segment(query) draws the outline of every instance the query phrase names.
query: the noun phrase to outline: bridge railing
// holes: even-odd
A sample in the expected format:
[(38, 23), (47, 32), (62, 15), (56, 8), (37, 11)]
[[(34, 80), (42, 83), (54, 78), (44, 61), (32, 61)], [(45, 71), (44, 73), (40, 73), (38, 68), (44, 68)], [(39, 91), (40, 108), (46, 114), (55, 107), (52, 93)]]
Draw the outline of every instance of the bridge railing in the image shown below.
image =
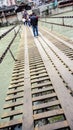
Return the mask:
[(15, 26), (14, 26), (5, 32), (0, 35), (0, 51), (1, 49), (0, 54), (0, 62), (1, 64), (3, 60), (8, 51), (9, 51), (13, 59), (16, 60), (11, 50), (11, 45), (13, 44), (16, 37), (20, 30), (21, 26), (19, 24), (19, 27)]
[(41, 25), (46, 27), (51, 31), (55, 31), (59, 33), (63, 33), (61, 34), (68, 36), (69, 35), (70, 36), (73, 32), (73, 16), (54, 16), (50, 17), (42, 17), (38, 20), (41, 21), (38, 23), (43, 24)]

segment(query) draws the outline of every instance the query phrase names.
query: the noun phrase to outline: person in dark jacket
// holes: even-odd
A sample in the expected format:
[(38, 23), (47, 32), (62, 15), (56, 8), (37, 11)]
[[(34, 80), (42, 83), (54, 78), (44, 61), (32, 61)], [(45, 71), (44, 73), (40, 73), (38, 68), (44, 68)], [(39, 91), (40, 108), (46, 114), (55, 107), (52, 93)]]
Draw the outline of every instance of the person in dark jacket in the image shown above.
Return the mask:
[(35, 13), (32, 13), (31, 17), (30, 18), (30, 23), (31, 23), (34, 36), (38, 36), (38, 18)]

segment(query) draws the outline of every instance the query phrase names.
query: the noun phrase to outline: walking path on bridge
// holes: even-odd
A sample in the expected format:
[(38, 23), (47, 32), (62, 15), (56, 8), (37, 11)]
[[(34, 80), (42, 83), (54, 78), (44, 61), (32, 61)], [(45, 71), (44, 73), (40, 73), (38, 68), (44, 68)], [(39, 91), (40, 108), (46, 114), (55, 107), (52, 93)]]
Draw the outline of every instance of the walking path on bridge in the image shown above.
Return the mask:
[(61, 130), (59, 129), (66, 130), (73, 130), (73, 42), (70, 40), (58, 35), (53, 32), (48, 31), (44, 28), (40, 27), (39, 30), (39, 36), (37, 37), (33, 37), (32, 30), (28, 26), (24, 26), (23, 31), (21, 38), (21, 43), (20, 43), (17, 55), (17, 61), (15, 61), (15, 64), (12, 75), (12, 79), (10, 85), (8, 89), (6, 100), (6, 104), (4, 106), (5, 112), (2, 116), (2, 121), (6, 118), (10, 119), (4, 123), (4, 122), (0, 124), (0, 128), (7, 128), (13, 130), (15, 130), (15, 128), (21, 126), (19, 127), (23, 130)]

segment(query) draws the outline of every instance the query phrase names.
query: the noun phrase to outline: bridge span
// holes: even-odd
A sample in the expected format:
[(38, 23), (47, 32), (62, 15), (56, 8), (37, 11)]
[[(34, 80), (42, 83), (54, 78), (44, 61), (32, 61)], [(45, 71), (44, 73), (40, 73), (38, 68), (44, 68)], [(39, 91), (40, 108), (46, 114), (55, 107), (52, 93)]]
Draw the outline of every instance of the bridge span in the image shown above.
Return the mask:
[(73, 41), (54, 32), (48, 31), (45, 27), (39, 26), (39, 36), (37, 37), (33, 37), (32, 31), (30, 27), (26, 26), (22, 26), (21, 40), (18, 49), (17, 54), (17, 58), (14, 62), (14, 66), (12, 74), (12, 78), (9, 86), (8, 87), (7, 95), (5, 101), (4, 108), (4, 113), (2, 113), (1, 120), (4, 121), (0, 123), (0, 129), (3, 130), (73, 130)]

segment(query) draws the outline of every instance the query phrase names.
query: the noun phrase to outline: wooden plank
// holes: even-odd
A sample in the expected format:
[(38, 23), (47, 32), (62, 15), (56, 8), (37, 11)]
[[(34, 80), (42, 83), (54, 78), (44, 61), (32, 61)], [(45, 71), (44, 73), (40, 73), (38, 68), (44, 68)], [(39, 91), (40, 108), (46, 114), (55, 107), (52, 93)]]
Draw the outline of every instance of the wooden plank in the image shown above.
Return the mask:
[(41, 82), (45, 80), (49, 80), (49, 77), (42, 77), (38, 79), (35, 79), (31, 80), (31, 83), (40, 82), (41, 80)]
[(51, 93), (53, 94), (49, 94), (45, 95), (32, 98), (33, 103), (35, 101), (37, 101), (49, 98), (56, 97), (57, 96), (56, 93)]
[[(59, 72), (63, 78), (64, 80), (72, 90), (73, 92), (73, 76), (70, 72), (69, 69), (71, 68), (69, 68), (65, 65), (62, 64), (66, 62), (61, 63), (63, 62), (61, 61), (60, 61), (58, 57), (54, 54), (52, 50), (51, 51), (48, 45), (47, 47), (48, 43), (47, 42), (47, 46), (45, 43), (43, 43), (44, 47), (45, 48), (47, 53), (51, 58), (51, 59), (56, 67), (57, 67)], [(53, 50), (55, 46), (51, 43), (50, 45)], [(54, 59), (55, 59), (55, 60), (54, 61)], [(57, 61), (57, 62), (56, 63), (56, 61)], [(73, 63), (72, 64), (73, 66)]]
[[(72, 130), (73, 130), (73, 108), (72, 110), (73, 106), (73, 100), (70, 94), (69, 94), (67, 89), (66, 88), (64, 83), (63, 82), (63, 81), (59, 76), (56, 70), (53, 66), (51, 62), (50, 60), (49, 62), (47, 55), (46, 54), (37, 40), (36, 38), (35, 41), (35, 42), (38, 49), (41, 55), (45, 66), (48, 74), (49, 74), (50, 77), (54, 88), (55, 88), (56, 94), (57, 94), (60, 101), (61, 105), (63, 109), (68, 122), (71, 129)], [(49, 64), (49, 68), (48, 66)]]
[(19, 67), (17, 68), (24, 67), (24, 62), (23, 62), (19, 64), (16, 63), (14, 66), (14, 68), (16, 68)]
[[(22, 60), (19, 60), (15, 62), (15, 65), (21, 65), (21, 63), (24, 64), (24, 60), (22, 59), (22, 56), (19, 54), (22, 53), (23, 56), (24, 56), (24, 51), (23, 48), (24, 46), (22, 45), (23, 43), (21, 43), (21, 45), (22, 47), (20, 48), (20, 45), (19, 45), (19, 52), (17, 52), (17, 57), (21, 56), (21, 58)], [(23, 51), (22, 50), (23, 50)], [(21, 52), (22, 51), (22, 52)]]
[(21, 102), (13, 102), (9, 104), (5, 104), (4, 107), (4, 109), (8, 109), (9, 108), (18, 106), (23, 105), (23, 101), (21, 99)]
[(40, 84), (38, 84), (34, 86), (31, 87), (33, 88), (37, 88), (44, 87), (48, 87), (52, 86), (52, 85), (51, 81), (47, 82), (49, 81), (45, 82)]
[(22, 66), (18, 67), (14, 67), (13, 71), (17, 71), (15, 70), (19, 71), (17, 70), (22, 70), (24, 67), (25, 66)]
[(31, 70), (39, 68), (44, 67), (44, 64), (36, 65), (35, 63), (35, 65), (30, 67), (30, 70), (33, 69)]
[(38, 110), (42, 108), (45, 108), (50, 107), (55, 105), (59, 105), (61, 103), (57, 100), (55, 101), (49, 102), (47, 103), (39, 104), (35, 106), (33, 106), (33, 110)]
[(16, 77), (20, 75), (24, 75), (24, 72), (20, 73), (21, 74), (16, 73), (12, 74), (12, 77)]
[[(49, 42), (50, 44), (49, 44), (50, 46), (51, 47), (53, 48), (53, 45), (54, 47), (54, 49), (57, 54), (57, 56), (58, 54), (60, 58), (61, 56), (61, 58), (64, 62), (67, 66), (68, 65), (72, 72), (73, 72), (73, 61), (68, 58), (65, 54), (56, 47), (49, 41), (49, 40), (48, 38), (48, 44)], [(70, 48), (72, 48), (73, 50), (73, 45), (66, 41), (61, 38), (60, 38), (53, 34), (47, 31), (46, 32), (55, 38), (60, 42), (63, 44), (64, 44)], [(47, 42), (47, 39), (46, 40)]]
[(24, 106), (23, 117), (23, 121), (22, 130), (34, 130), (33, 115), (32, 104), (31, 89), (30, 76), (29, 65), (28, 50), (27, 39), (27, 35), (26, 28), (24, 33), (25, 35), (25, 65), (24, 80), (24, 84), (25, 82), (24, 87), (24, 104), (23, 108)]
[(11, 88), (10, 91), (8, 89), (7, 95), (14, 94), (15, 93), (19, 93), (24, 91), (24, 89), (20, 87), (18, 90), (18, 88), (13, 90)]
[(23, 92), (21, 93), (17, 93), (17, 95), (8, 95), (5, 100), (5, 101), (9, 101), (13, 99), (23, 98)]
[(20, 118), (21, 119), (16, 119), (6, 122), (0, 123), (0, 129), (6, 128), (9, 127), (20, 124), (22, 124), (22, 119)]
[(30, 73), (35, 71), (39, 71), (39, 72), (45, 69), (43, 68), (45, 67), (40, 67), (42, 68), (38, 68), (36, 69), (30, 70)]
[(46, 73), (46, 70), (41, 70), (43, 71), (37, 72), (30, 73), (30, 76), (33, 76), (39, 74)]
[(15, 69), (14, 68), (13, 73), (18, 72), (20, 73), (21, 72), (25, 69), (24, 68), (20, 69), (16, 68), (18, 69)]
[(52, 87), (46, 87), (48, 88), (39, 89), (41, 90), (36, 90), (32, 91), (32, 94), (37, 94), (38, 93), (39, 94), (41, 92), (49, 91), (53, 90), (54, 92), (54, 88)]
[(35, 75), (30, 77), (32, 81), (33, 80), (37, 78), (40, 79), (38, 78), (43, 78), (47, 76), (48, 78), (48, 74), (46, 73), (41, 74)]
[(23, 87), (24, 85), (23, 81), (22, 83), (21, 83), (10, 85), (8, 89), (12, 89), (18, 87), (16, 88), (20, 87)]
[[(41, 62), (36, 63), (36, 66), (42, 64), (43, 63), (42, 59)], [(33, 64), (30, 64), (29, 67), (34, 67), (35, 65), (34, 61)], [(33, 60), (32, 59), (32, 61), (33, 61)]]
[(5, 113), (1, 116), (1, 119), (7, 118), (11, 116), (14, 116), (19, 115), (23, 113), (23, 110), (12, 110), (14, 111), (10, 111)]
[(68, 127), (68, 125), (69, 125), (67, 121), (62, 121), (60, 122), (54, 123), (45, 125), (40, 127), (35, 127), (35, 129), (33, 130), (54, 130), (59, 129), (60, 130), (62, 127), (63, 129)]
[(21, 80), (16, 81), (18, 80), (11, 81), (11, 86), (13, 84), (17, 84), (21, 82), (24, 82), (24, 79), (19, 79)]
[(16, 71), (15, 72), (14, 70), (12, 74), (21, 73), (19, 74), (23, 73), (24, 69)]
[[(55, 110), (44, 112), (37, 114), (33, 115), (34, 120), (37, 120), (46, 118), (55, 116), (64, 114), (63, 110), (62, 109), (59, 109)], [(43, 114), (42, 115), (42, 113), (43, 113)]]
[(20, 76), (12, 77), (12, 80), (17, 80), (25, 78), (24, 77), (24, 75), (18, 75)]
[(34, 64), (33, 60), (34, 59), (30, 60), (30, 64), (33, 65), (36, 63), (37, 65), (37, 63), (41, 63), (42, 61), (42, 59), (40, 57), (37, 61), (36, 59)]

